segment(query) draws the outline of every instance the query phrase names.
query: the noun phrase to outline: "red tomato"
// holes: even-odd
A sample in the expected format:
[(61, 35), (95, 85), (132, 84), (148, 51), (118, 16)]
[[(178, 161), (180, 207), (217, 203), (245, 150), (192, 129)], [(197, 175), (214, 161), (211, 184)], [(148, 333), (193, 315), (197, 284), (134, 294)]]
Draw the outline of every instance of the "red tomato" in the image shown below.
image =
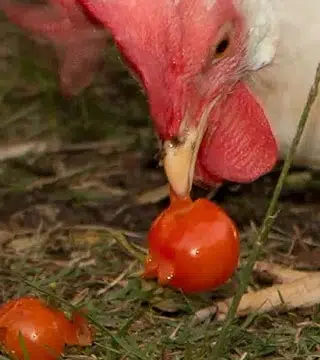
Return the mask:
[(220, 207), (206, 199), (199, 199), (194, 202), (188, 198), (180, 200), (173, 198), (171, 205), (158, 216), (153, 223), (148, 235), (149, 247), (149, 253), (145, 265), (144, 277), (149, 278), (157, 278), (160, 284), (178, 288), (185, 292), (198, 292), (211, 290), (225, 283), (232, 275), (237, 266), (240, 248), (238, 232), (234, 223)]
[[(79, 314), (75, 314), (73, 318), (77, 321), (69, 321), (64, 313), (58, 310), (48, 307), (45, 303), (38, 299), (33, 297), (24, 297), (22, 298), (10, 301), (0, 307), (0, 342), (5, 350), (16, 359), (25, 359), (19, 338), (19, 332), (23, 337), (23, 343), (28, 353), (30, 360), (53, 360), (58, 359), (64, 349), (65, 344), (74, 345), (88, 345), (92, 343), (92, 336), (89, 325), (83, 317), (79, 321)], [(87, 336), (84, 342), (84, 334)]]

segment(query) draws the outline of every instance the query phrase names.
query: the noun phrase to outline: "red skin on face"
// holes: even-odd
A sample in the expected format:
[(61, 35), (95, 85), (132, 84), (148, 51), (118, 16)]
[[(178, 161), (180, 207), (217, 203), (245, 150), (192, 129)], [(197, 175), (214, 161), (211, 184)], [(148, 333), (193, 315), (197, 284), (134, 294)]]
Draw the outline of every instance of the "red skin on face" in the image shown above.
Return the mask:
[[(199, 1), (183, 0), (178, 1), (166, 0), (159, 2), (144, 0), (136, 1), (118, 0), (81, 0), (84, 5), (110, 30), (121, 51), (132, 68), (137, 74), (146, 91), (155, 128), (163, 141), (175, 137), (183, 139), (185, 129), (197, 127), (204, 112), (214, 103), (216, 103), (207, 117), (206, 130), (199, 151), (195, 172), (196, 179), (211, 185), (217, 181), (228, 180), (238, 182), (250, 182), (272, 169), (277, 158), (277, 146), (267, 119), (262, 107), (242, 79), (246, 69), (246, 44), (248, 32), (245, 17), (235, 5), (233, 0)], [(222, 55), (216, 52), (221, 42), (227, 39), (228, 45)]]

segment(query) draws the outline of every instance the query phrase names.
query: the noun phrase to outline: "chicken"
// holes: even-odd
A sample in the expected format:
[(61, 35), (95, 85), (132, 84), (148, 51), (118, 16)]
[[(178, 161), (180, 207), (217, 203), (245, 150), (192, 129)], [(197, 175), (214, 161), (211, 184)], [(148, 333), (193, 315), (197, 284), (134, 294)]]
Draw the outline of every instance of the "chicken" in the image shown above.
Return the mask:
[[(84, 4), (110, 29), (121, 50), (134, 66), (147, 90), (151, 113), (157, 130), (164, 142), (165, 155), (164, 164), (169, 181), (177, 194), (183, 196), (189, 191), (194, 178), (210, 184), (224, 180), (243, 182), (253, 181), (270, 170), (279, 155), (285, 154), (291, 141), (320, 57), (319, 39), (320, 25), (318, 18), (320, 3), (315, 0), (310, 0), (307, 7), (304, 1), (279, 0), (167, 0), (151, 3), (146, 0), (135, 1), (103, 0), (83, 0)], [(296, 159), (300, 163), (312, 166), (320, 165), (320, 150), (319, 139), (320, 123), (317, 118), (319, 114), (319, 100), (315, 107)]]
[[(319, 39), (320, 25), (318, 19), (320, 4), (319, 0), (295, 0), (163, 0), (159, 1), (141, 0), (78, 0), (90, 13), (109, 30), (128, 64), (136, 74), (146, 91), (156, 132), (163, 141), (164, 153), (163, 162), (168, 179), (174, 191), (182, 197), (188, 193), (194, 180), (212, 185), (227, 180), (238, 182), (251, 182), (271, 170), (278, 158), (285, 155), (290, 145), (320, 57)], [(296, 163), (316, 168), (320, 167), (320, 115), (320, 100), (317, 99), (296, 157)]]
[[(276, 54), (272, 64), (254, 73), (249, 77), (248, 82), (252, 90), (259, 99), (266, 113), (276, 139), (279, 145), (279, 154), (282, 158), (288, 151), (295, 133), (310, 87), (314, 79), (316, 67), (320, 60), (320, 41), (319, 37), (320, 25), (319, 19), (320, 3), (316, 1), (309, 1), (307, 4), (300, 0), (293, 2), (272, 0), (272, 5), (278, 17), (279, 25), (279, 41)], [(295, 159), (295, 164), (320, 169), (320, 98), (318, 97), (315, 103)]]

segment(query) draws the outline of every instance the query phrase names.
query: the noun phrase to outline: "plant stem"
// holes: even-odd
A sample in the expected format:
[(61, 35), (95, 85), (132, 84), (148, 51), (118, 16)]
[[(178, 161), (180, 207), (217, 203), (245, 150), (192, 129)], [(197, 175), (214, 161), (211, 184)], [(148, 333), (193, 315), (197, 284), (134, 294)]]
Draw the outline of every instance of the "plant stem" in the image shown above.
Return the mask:
[(143, 264), (145, 260), (145, 256), (139, 248), (139, 250), (129, 243), (124, 235), (120, 233), (115, 233), (114, 235), (114, 239), (132, 256), (138, 260), (139, 262)]
[(228, 344), (230, 332), (230, 327), (235, 318), (238, 306), (250, 280), (253, 267), (257, 259), (261, 249), (268, 237), (269, 232), (276, 218), (279, 198), (287, 175), (289, 170), (296, 150), (302, 135), (313, 104), (318, 94), (318, 90), (320, 81), (320, 62), (317, 67), (315, 78), (308, 95), (308, 97), (301, 116), (295, 136), (293, 140), (289, 151), (286, 157), (282, 170), (275, 188), (266, 213), (262, 224), (259, 231), (253, 248), (249, 256), (246, 264), (240, 273), (240, 282), (223, 325), (217, 341), (213, 349), (211, 358), (215, 360), (221, 356)]

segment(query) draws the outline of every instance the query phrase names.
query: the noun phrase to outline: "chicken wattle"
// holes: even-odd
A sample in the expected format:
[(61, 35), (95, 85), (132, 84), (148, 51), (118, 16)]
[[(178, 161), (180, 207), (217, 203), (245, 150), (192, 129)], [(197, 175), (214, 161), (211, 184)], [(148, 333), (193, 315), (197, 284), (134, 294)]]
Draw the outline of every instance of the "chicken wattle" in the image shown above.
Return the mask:
[[(165, 154), (164, 165), (170, 184), (177, 194), (183, 196), (189, 191), (194, 178), (209, 183), (225, 180), (241, 182), (252, 181), (271, 170), (279, 154), (283, 157), (291, 142), (320, 58), (319, 36), (320, 26), (318, 19), (320, 4), (318, 0), (310, 0), (307, 5), (303, 0), (292, 1), (288, 0), (165, 0), (151, 3), (146, 0), (135, 1), (107, 0), (81, 0), (112, 32), (122, 51), (138, 71), (147, 90), (151, 111), (157, 130), (164, 141)], [(313, 167), (320, 166), (320, 100), (315, 106), (295, 161)]]

